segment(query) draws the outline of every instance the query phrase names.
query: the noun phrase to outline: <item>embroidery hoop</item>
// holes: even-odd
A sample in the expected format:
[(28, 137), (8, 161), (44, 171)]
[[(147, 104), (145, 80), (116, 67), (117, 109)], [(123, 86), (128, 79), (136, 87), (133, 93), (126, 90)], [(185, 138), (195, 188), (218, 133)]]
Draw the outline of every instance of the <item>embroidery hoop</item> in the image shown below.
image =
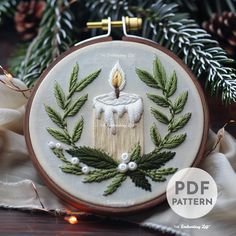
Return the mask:
[[(108, 30), (107, 34), (86, 40), (77, 44), (57, 58), (44, 72), (41, 76), (34, 88), (31, 95), (27, 105), (25, 119), (25, 137), (27, 146), (31, 157), (34, 164), (36, 168), (39, 172), (45, 182), (53, 192), (66, 202), (73, 206), (85, 211), (97, 213), (102, 214), (128, 214), (151, 208), (165, 201), (166, 197), (165, 192), (156, 198), (146, 202), (132, 206), (124, 207), (117, 207), (103, 206), (99, 204), (94, 204), (89, 202), (83, 201), (77, 198), (71, 194), (67, 192), (59, 186), (52, 180), (41, 166), (35, 153), (32, 145), (30, 131), (29, 126), (30, 114), (33, 101), (36, 93), (39, 88), (41, 83), (48, 74), (54, 67), (56, 65), (67, 56), (75, 51), (82, 49), (91, 45), (97, 44), (105, 42), (109, 42), (113, 40), (110, 36), (112, 27), (110, 18), (108, 18)], [(208, 135), (209, 123), (209, 118), (207, 105), (204, 96), (204, 94), (197, 80), (192, 73), (182, 61), (175, 55), (167, 49), (162, 47), (156, 43), (150, 40), (135, 36), (127, 34), (125, 21), (125, 17), (122, 18), (123, 26), (123, 31), (124, 35), (121, 41), (126, 42), (132, 42), (149, 46), (159, 50), (163, 52), (169, 56), (177, 62), (182, 69), (187, 73), (194, 84), (198, 92), (199, 96), (201, 100), (204, 117), (203, 132), (201, 143), (199, 147), (198, 152), (192, 165), (194, 167), (198, 166), (200, 162), (204, 157), (204, 152), (207, 139)]]

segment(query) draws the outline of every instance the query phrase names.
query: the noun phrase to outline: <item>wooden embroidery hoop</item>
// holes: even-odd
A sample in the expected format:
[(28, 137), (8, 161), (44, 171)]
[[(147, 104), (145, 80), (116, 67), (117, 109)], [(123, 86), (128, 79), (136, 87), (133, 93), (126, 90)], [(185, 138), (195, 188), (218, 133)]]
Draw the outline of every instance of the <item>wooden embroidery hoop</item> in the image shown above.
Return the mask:
[[(24, 128), (25, 138), (28, 150), (31, 158), (36, 168), (39, 172), (44, 181), (53, 192), (60, 198), (71, 205), (83, 211), (91, 212), (99, 214), (103, 214), (110, 215), (112, 214), (125, 215), (149, 209), (165, 201), (166, 199), (166, 194), (164, 193), (156, 198), (141, 204), (125, 207), (116, 207), (102, 206), (97, 204), (93, 204), (85, 201), (82, 201), (64, 190), (55, 183), (48, 175), (42, 167), (39, 162), (33, 148), (31, 141), (29, 126), (29, 121), (32, 103), (34, 99), (36, 93), (41, 83), (54, 66), (64, 58), (73, 52), (94, 44), (98, 44), (104, 42), (108, 42), (114, 40), (110, 37), (111, 29), (111, 21), (112, 20), (108, 19), (108, 32), (106, 35), (97, 37), (95, 39), (91, 39), (78, 44), (74, 46), (60, 56), (46, 69), (37, 82), (34, 88), (27, 104), (24, 124)], [(133, 42), (147, 45), (159, 50), (170, 56), (172, 58), (182, 67), (189, 76), (194, 84), (197, 90), (201, 100), (204, 117), (204, 122), (203, 133), (201, 143), (198, 152), (194, 161), (191, 166), (194, 167), (198, 166), (201, 161), (204, 157), (204, 153), (208, 135), (209, 127), (209, 116), (207, 104), (201, 87), (197, 80), (190, 70), (177, 56), (167, 49), (162, 47), (156, 43), (152, 41), (126, 34), (125, 19), (123, 17), (123, 24), (124, 36), (122, 37), (122, 41)]]

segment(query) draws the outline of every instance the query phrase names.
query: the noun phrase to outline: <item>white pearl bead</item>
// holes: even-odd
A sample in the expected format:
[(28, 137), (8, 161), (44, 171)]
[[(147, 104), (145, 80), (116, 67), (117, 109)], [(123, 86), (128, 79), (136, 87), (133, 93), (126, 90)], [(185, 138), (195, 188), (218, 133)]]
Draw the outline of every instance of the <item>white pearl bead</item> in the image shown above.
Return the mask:
[(128, 163), (130, 160), (129, 154), (127, 153), (123, 153), (121, 156), (121, 161), (124, 163)]
[(134, 162), (129, 162), (128, 165), (129, 170), (131, 170), (132, 171), (137, 169), (137, 164)]
[(125, 173), (128, 169), (128, 168), (127, 164), (123, 163), (122, 163), (118, 165), (118, 171), (122, 173)]
[(71, 163), (75, 165), (78, 164), (79, 164), (79, 159), (77, 157), (73, 157), (71, 160)]
[(55, 145), (57, 149), (62, 149), (62, 147), (61, 143), (56, 143), (56, 145)]
[(52, 141), (51, 140), (48, 144), (49, 147), (51, 148), (55, 148), (55, 143)]
[(82, 171), (84, 174), (88, 174), (90, 170), (91, 169), (87, 166), (83, 166), (85, 167), (82, 167)]

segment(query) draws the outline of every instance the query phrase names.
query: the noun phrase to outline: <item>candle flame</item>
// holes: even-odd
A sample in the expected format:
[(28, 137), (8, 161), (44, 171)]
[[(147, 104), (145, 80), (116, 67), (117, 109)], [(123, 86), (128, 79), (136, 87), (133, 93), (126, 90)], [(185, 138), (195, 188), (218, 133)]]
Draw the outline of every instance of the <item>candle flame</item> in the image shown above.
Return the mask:
[(123, 80), (121, 74), (118, 70), (116, 70), (113, 76), (112, 80), (112, 84), (114, 88), (119, 88), (121, 85)]
[(110, 74), (109, 82), (111, 87), (114, 89), (122, 90), (124, 87), (126, 82), (125, 79), (125, 75), (119, 63), (120, 62), (117, 62), (111, 71)]

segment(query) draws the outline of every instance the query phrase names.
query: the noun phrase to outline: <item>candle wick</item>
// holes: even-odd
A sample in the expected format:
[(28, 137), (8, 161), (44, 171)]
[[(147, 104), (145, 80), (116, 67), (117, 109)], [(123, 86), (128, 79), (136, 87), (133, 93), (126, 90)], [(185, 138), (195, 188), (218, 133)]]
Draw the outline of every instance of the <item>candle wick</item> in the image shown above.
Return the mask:
[(117, 100), (119, 98), (120, 94), (120, 92), (119, 87), (115, 87), (115, 93)]

